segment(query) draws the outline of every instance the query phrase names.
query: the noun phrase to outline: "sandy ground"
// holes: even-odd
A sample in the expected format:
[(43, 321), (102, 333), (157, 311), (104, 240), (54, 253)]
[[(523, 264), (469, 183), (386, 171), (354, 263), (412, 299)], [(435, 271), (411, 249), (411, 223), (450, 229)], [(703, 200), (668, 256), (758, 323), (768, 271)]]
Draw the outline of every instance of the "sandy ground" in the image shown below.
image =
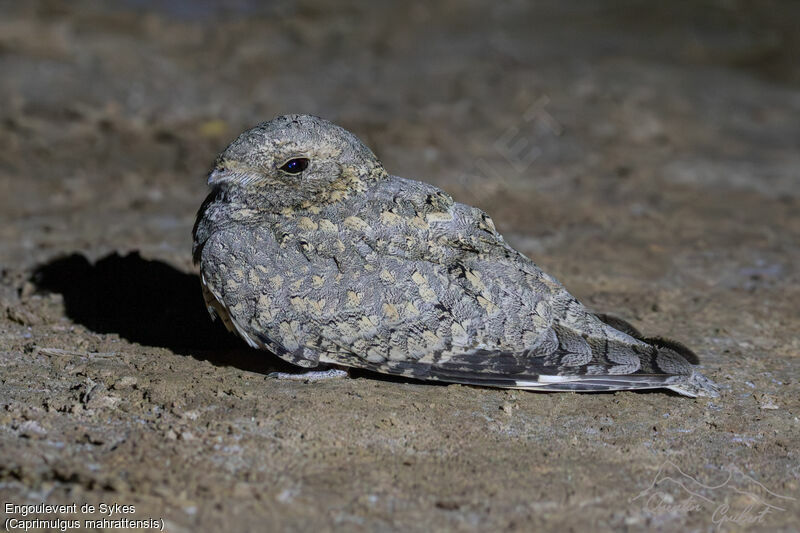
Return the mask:
[[(7, 504), (115, 503), (134, 506), (133, 512), (112, 509), (111, 519), (162, 520), (168, 531), (611, 530), (752, 531), (797, 530), (800, 517), (798, 358), (800, 344), (800, 75), (797, 3), (690, 2), (625, 4), (536, 2), (406, 4), (343, 3), (333, 12), (313, 2), (278, 1), (266, 7), (244, 0), (220, 8), (213, 2), (127, 0), (121, 3), (1, 2), (0, 9), (0, 498), (3, 521), (24, 518)], [(668, 393), (540, 394), (424, 384), (365, 375), (329, 382), (278, 381), (267, 374), (288, 368), (269, 354), (251, 351), (208, 320), (190, 255), (190, 227), (206, 190), (204, 176), (217, 152), (245, 127), (285, 112), (315, 113), (337, 121), (370, 144), (391, 172), (432, 182), (488, 211), (509, 240), (595, 309), (627, 318), (647, 333), (674, 336), (701, 354), (705, 373), (723, 387), (719, 400), (692, 400)], [(38, 512), (26, 518), (84, 520), (95, 514)]]

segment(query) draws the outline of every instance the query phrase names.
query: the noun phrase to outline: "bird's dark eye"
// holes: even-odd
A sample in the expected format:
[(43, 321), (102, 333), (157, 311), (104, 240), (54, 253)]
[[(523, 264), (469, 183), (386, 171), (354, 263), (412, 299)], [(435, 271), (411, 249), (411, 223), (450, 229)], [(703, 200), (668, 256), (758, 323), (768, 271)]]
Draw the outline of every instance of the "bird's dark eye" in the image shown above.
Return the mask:
[(279, 169), (288, 173), (293, 174), (297, 174), (303, 171), (308, 167), (309, 163), (309, 159), (305, 158), (296, 158), (288, 161)]

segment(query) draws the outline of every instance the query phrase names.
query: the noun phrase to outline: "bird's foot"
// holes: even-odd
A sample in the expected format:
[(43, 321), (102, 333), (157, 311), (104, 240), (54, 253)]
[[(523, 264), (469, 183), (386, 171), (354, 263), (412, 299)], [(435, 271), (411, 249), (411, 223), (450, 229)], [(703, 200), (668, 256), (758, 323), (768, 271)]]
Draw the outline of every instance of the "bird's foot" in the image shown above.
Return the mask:
[(328, 369), (330, 370), (311, 371), (300, 373), (276, 372), (272, 372), (267, 376), (277, 379), (299, 381), (307, 381), (311, 382), (316, 381), (320, 381), (348, 377), (348, 372), (340, 369)]

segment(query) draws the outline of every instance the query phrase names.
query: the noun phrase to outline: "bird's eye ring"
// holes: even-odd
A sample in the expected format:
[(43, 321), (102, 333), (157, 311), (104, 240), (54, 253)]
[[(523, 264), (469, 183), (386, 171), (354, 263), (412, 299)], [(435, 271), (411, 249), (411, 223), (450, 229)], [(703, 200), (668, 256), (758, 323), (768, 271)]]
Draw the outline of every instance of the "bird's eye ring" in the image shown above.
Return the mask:
[(290, 174), (299, 174), (307, 168), (309, 164), (309, 158), (294, 158), (288, 161), (283, 165), (279, 169)]

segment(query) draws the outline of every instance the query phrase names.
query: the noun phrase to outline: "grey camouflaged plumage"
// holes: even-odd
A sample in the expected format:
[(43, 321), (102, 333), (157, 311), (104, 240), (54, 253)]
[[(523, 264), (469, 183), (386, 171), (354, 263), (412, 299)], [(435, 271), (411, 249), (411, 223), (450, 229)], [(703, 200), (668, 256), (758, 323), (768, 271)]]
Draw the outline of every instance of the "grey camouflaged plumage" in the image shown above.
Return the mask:
[[(194, 231), (194, 259), (200, 266), (203, 291), (210, 311), (253, 347), (267, 349), (293, 364), (308, 367), (328, 363), (423, 379), (499, 387), (555, 391), (595, 391), (666, 388), (691, 396), (716, 396), (716, 386), (694, 369), (695, 355), (677, 342), (646, 338), (624, 321), (593, 314), (529, 259), (506, 244), (489, 217), (479, 209), (456, 202), (444, 191), (428, 184), (389, 175), (372, 152), (351, 133), (321, 118), (305, 115), (282, 116), (242, 133), (218, 158), (208, 180), (213, 190), (200, 209)], [(281, 169), (289, 160), (306, 159), (309, 166), (296, 175)]]

